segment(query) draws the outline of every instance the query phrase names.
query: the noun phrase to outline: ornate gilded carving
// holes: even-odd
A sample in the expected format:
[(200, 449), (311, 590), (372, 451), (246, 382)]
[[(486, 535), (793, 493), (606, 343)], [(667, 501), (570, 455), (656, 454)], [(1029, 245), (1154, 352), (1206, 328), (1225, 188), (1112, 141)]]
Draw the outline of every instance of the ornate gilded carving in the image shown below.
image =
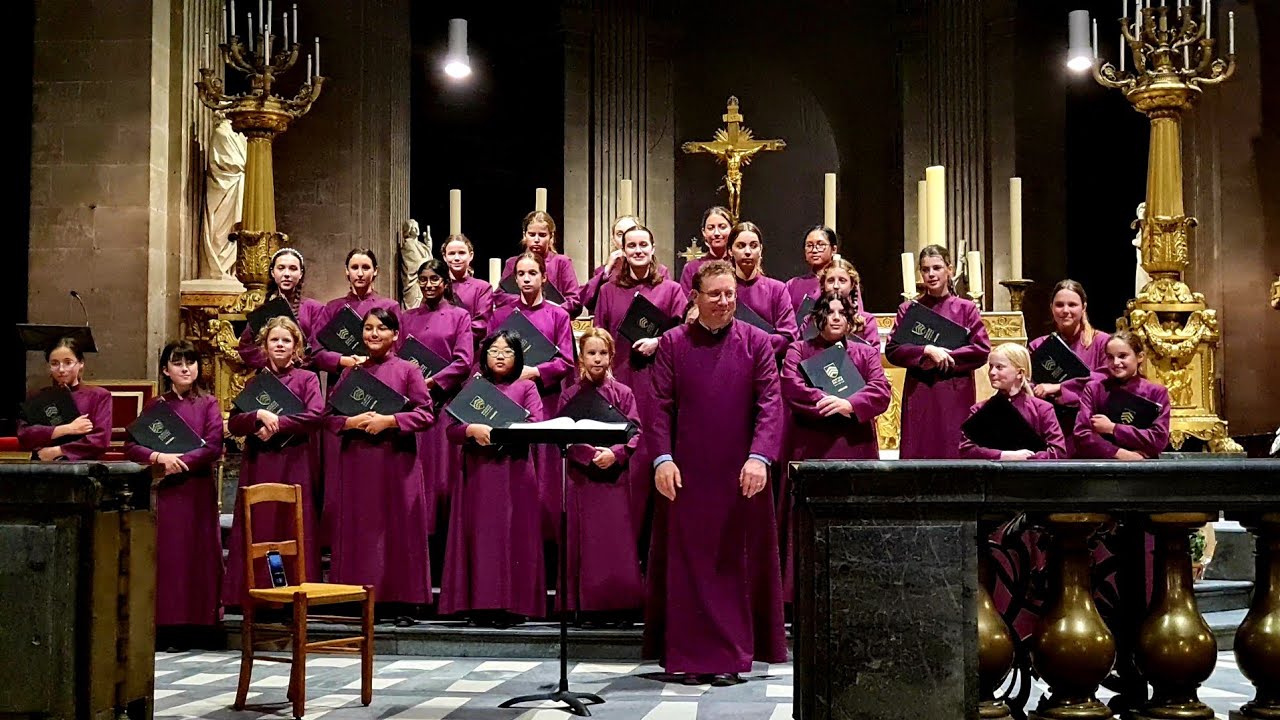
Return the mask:
[(678, 255), (684, 259), (686, 263), (702, 258), (706, 255), (701, 248), (697, 239), (691, 238), (688, 247)]
[(755, 139), (751, 130), (741, 126), (744, 117), (739, 112), (738, 98), (732, 96), (728, 99), (727, 112), (721, 116), (727, 127), (715, 130), (714, 140), (685, 142), (681, 147), (684, 153), (706, 153), (715, 157), (727, 167), (723, 186), (728, 192), (727, 209), (732, 213), (734, 222), (740, 216), (742, 168), (748, 165), (756, 154), (762, 151), (780, 151), (786, 147), (786, 142), (780, 139), (760, 140)]
[(1135, 226), (1140, 226), (1143, 238), (1141, 248), (1143, 268), (1153, 275), (1166, 272), (1175, 272), (1179, 273), (1185, 269), (1189, 263), (1189, 250), (1188, 239), (1191, 229), (1197, 225), (1196, 218), (1188, 216), (1173, 217), (1167, 216), (1156, 216), (1133, 222)]
[(1270, 285), (1270, 304), (1273, 309), (1280, 310), (1280, 277), (1277, 277), (1277, 280)]

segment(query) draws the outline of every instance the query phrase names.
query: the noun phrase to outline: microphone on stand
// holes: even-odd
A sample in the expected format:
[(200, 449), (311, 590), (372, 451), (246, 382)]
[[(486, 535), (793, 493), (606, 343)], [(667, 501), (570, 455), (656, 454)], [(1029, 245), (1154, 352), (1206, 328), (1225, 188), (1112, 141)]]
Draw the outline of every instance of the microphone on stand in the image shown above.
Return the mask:
[(69, 294), (76, 299), (82, 311), (82, 314), (84, 318), (84, 325), (89, 327), (89, 321), (86, 307), (81, 296), (76, 290), (72, 289)]

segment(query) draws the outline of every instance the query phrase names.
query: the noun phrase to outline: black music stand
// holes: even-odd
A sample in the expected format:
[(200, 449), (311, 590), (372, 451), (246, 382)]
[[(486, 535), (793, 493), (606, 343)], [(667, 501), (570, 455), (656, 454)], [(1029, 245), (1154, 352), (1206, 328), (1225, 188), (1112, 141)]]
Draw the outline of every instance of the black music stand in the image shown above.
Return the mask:
[(507, 708), (528, 702), (548, 700), (565, 703), (573, 714), (583, 717), (592, 715), (586, 705), (603, 704), (605, 699), (590, 693), (576, 693), (569, 690), (567, 637), (568, 619), (566, 586), (568, 530), (567, 489), (567, 454), (569, 446), (577, 444), (604, 446), (625, 443), (629, 437), (626, 429), (540, 428), (495, 428), (491, 432), (491, 442), (496, 445), (505, 444), (556, 445), (560, 450), (562, 470), (559, 555), (557, 601), (560, 607), (560, 675), (557, 688), (552, 691), (521, 696), (504, 701), (498, 707)]

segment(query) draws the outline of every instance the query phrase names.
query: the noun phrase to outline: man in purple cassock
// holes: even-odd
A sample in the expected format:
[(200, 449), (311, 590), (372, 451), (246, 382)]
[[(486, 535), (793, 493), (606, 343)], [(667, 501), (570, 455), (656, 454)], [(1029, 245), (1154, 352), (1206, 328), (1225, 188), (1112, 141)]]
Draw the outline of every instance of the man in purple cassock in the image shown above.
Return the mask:
[[(655, 356), (651, 388), (660, 409), (646, 438), (654, 463), (658, 493), (649, 563), (645, 631), (645, 657), (657, 657), (668, 672), (684, 674), (684, 683), (725, 686), (743, 682), (739, 674), (750, 670), (754, 659), (772, 664), (786, 661), (780, 570), (772, 493), (765, 491), (769, 464), (779, 460), (783, 414), (778, 373), (769, 335), (734, 318), (736, 284), (732, 268), (725, 262), (704, 264), (693, 280), (699, 319), (663, 334)], [(714, 442), (708, 442), (707, 428), (714, 428)]]

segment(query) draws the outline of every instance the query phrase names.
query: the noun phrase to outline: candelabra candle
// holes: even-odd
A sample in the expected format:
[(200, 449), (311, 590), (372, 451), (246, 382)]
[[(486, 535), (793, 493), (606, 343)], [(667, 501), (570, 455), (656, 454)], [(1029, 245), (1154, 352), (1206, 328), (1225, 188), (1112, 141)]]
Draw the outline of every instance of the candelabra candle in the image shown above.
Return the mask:
[(228, 36), (227, 34), (228, 39), (236, 34), (236, 21), (235, 0), (230, 0), (229, 10), (230, 24), (230, 30)]
[(320, 45), (318, 35), (314, 40), (315, 70), (316, 76), (321, 75), (320, 54)]
[(1234, 48), (1235, 44), (1234, 41), (1235, 31), (1234, 12), (1232, 11), (1228, 13), (1228, 56), (1235, 56)]
[(249, 38), (249, 46), (250, 52), (253, 52), (255, 47), (255, 35), (253, 31), (253, 14), (251, 11), (247, 13), (247, 27)]
[(298, 7), (295, 2), (292, 6), (292, 16), (293, 20), (292, 35), (293, 41), (296, 45), (299, 39), (298, 30)]
[(282, 28), (283, 40), (286, 49), (290, 46), (289, 39), (289, 14), (287, 10), (283, 14)]

